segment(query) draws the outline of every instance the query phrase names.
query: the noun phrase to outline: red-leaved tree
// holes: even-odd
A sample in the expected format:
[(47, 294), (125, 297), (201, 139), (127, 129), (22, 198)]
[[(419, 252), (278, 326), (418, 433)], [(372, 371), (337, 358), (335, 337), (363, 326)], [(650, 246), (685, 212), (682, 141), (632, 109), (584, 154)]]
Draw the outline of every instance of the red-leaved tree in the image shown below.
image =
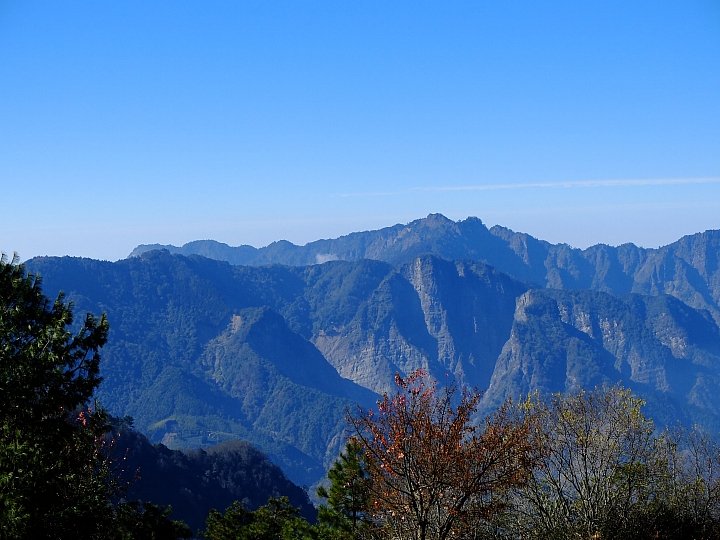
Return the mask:
[(371, 479), (370, 486), (371, 511), (378, 522), (390, 528), (392, 537), (417, 540), (475, 537), (484, 523), (503, 508), (503, 495), (508, 489), (522, 485), (532, 471), (537, 456), (532, 439), (535, 430), (530, 417), (519, 420), (505, 406), (479, 425), (473, 422), (481, 395), (476, 391), (463, 390), (457, 405), (453, 407), (454, 385), (440, 391), (422, 370), (417, 370), (404, 379), (396, 374), (397, 394), (378, 401), (377, 412), (360, 410), (356, 416), (348, 415), (348, 421), (354, 430), (354, 436), (363, 446)]

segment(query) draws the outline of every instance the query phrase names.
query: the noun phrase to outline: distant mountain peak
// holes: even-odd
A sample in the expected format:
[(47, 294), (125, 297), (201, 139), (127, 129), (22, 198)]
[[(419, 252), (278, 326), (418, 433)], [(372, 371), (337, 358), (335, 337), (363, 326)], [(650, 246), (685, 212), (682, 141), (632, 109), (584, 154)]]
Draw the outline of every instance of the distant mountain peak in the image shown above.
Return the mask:
[(451, 227), (455, 225), (455, 222), (446, 217), (442, 214), (438, 213), (431, 213), (425, 218), (417, 221), (422, 222), (431, 227), (439, 227), (444, 226)]

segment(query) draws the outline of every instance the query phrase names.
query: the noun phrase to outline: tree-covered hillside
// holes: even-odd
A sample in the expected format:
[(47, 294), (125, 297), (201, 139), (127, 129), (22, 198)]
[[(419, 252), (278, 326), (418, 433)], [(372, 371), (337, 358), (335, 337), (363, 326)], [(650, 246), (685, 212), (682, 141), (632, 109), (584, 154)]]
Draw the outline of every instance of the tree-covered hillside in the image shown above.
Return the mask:
[(648, 413), (663, 421), (682, 420), (716, 426), (720, 403), (720, 330), (709, 312), (693, 308), (671, 296), (616, 295), (592, 290), (578, 291), (538, 288), (473, 259), (452, 261), (425, 254), (397, 266), (377, 260), (335, 261), (309, 266), (235, 266), (195, 255), (188, 257), (160, 250), (113, 263), (73, 258), (38, 258), (28, 262), (28, 270), (42, 274), (49, 295), (65, 290), (79, 312), (106, 313), (112, 324), (104, 352), (102, 383), (97, 396), (113, 414), (134, 416), (137, 427), (155, 442), (163, 441), (171, 448), (193, 448), (238, 438), (246, 439), (268, 453), (296, 483), (310, 485), (319, 480), (340, 451), (346, 428), (344, 411), (358, 403), (371, 406), (379, 394), (392, 390), (395, 372), (405, 375), (421, 367), (438, 380), (487, 390), (480, 407), (487, 411), (506, 398), (532, 390), (561, 391), (583, 385), (622, 381), (648, 400)]
[(211, 509), (223, 510), (236, 501), (241, 501), (248, 510), (254, 510), (267, 503), (268, 498), (286, 496), (293, 507), (300, 509), (300, 515), (313, 523), (317, 514), (305, 491), (288, 480), (279, 467), (271, 462), (266, 455), (245, 441), (235, 440), (217, 444), (208, 448), (186, 451), (171, 450), (163, 445), (152, 445), (146, 437), (133, 429), (126, 419), (116, 423), (112, 433), (114, 440), (111, 454), (117, 475), (128, 488), (120, 494), (124, 499), (147, 501), (172, 508), (171, 518), (184, 521), (194, 533), (204, 528), (206, 519)]

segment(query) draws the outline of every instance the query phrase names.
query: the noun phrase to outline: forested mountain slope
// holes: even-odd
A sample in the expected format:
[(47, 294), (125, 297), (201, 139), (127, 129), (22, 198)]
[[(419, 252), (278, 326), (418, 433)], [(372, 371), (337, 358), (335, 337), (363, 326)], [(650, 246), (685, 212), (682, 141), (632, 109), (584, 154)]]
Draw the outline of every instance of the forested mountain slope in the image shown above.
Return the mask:
[(236, 438), (246, 439), (267, 452), (296, 483), (309, 485), (319, 479), (338, 453), (346, 433), (345, 410), (358, 404), (373, 405), (378, 393), (393, 390), (393, 375), (422, 367), (443, 384), (451, 381), (488, 390), (482, 403), (486, 412), (508, 396), (516, 397), (530, 390), (555, 391), (621, 380), (650, 401), (649, 413), (661, 421), (698, 421), (717, 427), (720, 410), (720, 329), (711, 315), (667, 295), (612, 294), (595, 290), (555, 290), (524, 282), (478, 260), (449, 260), (426, 254), (397, 265), (378, 260), (336, 261), (307, 266), (235, 266), (195, 255), (188, 257), (157, 250), (114, 263), (74, 258), (38, 258), (27, 262), (28, 271), (41, 273), (45, 293), (52, 297), (63, 289), (79, 311), (106, 312), (112, 328), (104, 351), (99, 399), (113, 414), (134, 416), (138, 429), (174, 448), (190, 448)]
[(535, 283), (543, 287), (562, 289), (590, 289), (617, 294), (670, 294), (697, 308), (708, 309), (720, 323), (720, 267), (718, 263), (720, 250), (720, 231), (708, 231), (685, 237), (672, 244), (656, 249), (644, 249), (631, 244), (616, 247), (600, 244), (581, 251), (564, 244), (553, 244), (498, 226), (488, 229), (477, 217), (454, 222), (439, 214), (431, 214), (426, 218), (373, 231), (358, 232), (335, 239), (315, 241), (301, 247), (286, 241), (275, 242), (261, 249), (250, 246), (231, 247), (211, 240), (191, 242), (181, 247), (154, 245), (137, 246), (131, 257), (153, 249), (163, 248), (185, 255), (196, 254), (241, 265), (283, 264), (304, 266), (335, 259), (353, 261), (364, 258), (385, 261), (395, 265), (406, 263), (423, 254), (432, 254), (448, 260), (467, 259), (483, 261), (518, 279)]
[(116, 419), (112, 435), (114, 439), (111, 453), (119, 479), (127, 488), (118, 495), (129, 500), (139, 500), (173, 508), (171, 518), (184, 521), (194, 533), (205, 528), (205, 521), (211, 508), (222, 510), (230, 506), (234, 500), (241, 501), (247, 509), (254, 510), (267, 503), (270, 497), (287, 496), (293, 506), (300, 509), (301, 515), (312, 522), (316, 517), (316, 512), (305, 491), (288, 480), (277, 465), (273, 464), (267, 456), (245, 441), (228, 441), (204, 449), (184, 451), (171, 450), (161, 445), (152, 446), (147, 438), (133, 429), (126, 421)]

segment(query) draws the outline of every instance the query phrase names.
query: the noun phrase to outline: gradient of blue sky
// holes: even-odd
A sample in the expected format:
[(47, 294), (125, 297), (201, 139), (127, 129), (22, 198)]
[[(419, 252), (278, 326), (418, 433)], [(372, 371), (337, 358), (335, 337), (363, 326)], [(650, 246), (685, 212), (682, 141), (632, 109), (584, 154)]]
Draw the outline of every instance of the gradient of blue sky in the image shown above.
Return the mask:
[(260, 246), (282, 238), (298, 243), (414, 220), (435, 211), (457, 220), (471, 215), (549, 240), (584, 247), (599, 242), (614, 244), (630, 241), (650, 247), (668, 243), (685, 234), (720, 226), (720, 4), (717, 0), (390, 2), (299, 1), (205, 2), (196, 1), (46, 2), (0, 0), (0, 249), (28, 258), (37, 255), (74, 255), (116, 260), (140, 243), (183, 243), (200, 238)]

